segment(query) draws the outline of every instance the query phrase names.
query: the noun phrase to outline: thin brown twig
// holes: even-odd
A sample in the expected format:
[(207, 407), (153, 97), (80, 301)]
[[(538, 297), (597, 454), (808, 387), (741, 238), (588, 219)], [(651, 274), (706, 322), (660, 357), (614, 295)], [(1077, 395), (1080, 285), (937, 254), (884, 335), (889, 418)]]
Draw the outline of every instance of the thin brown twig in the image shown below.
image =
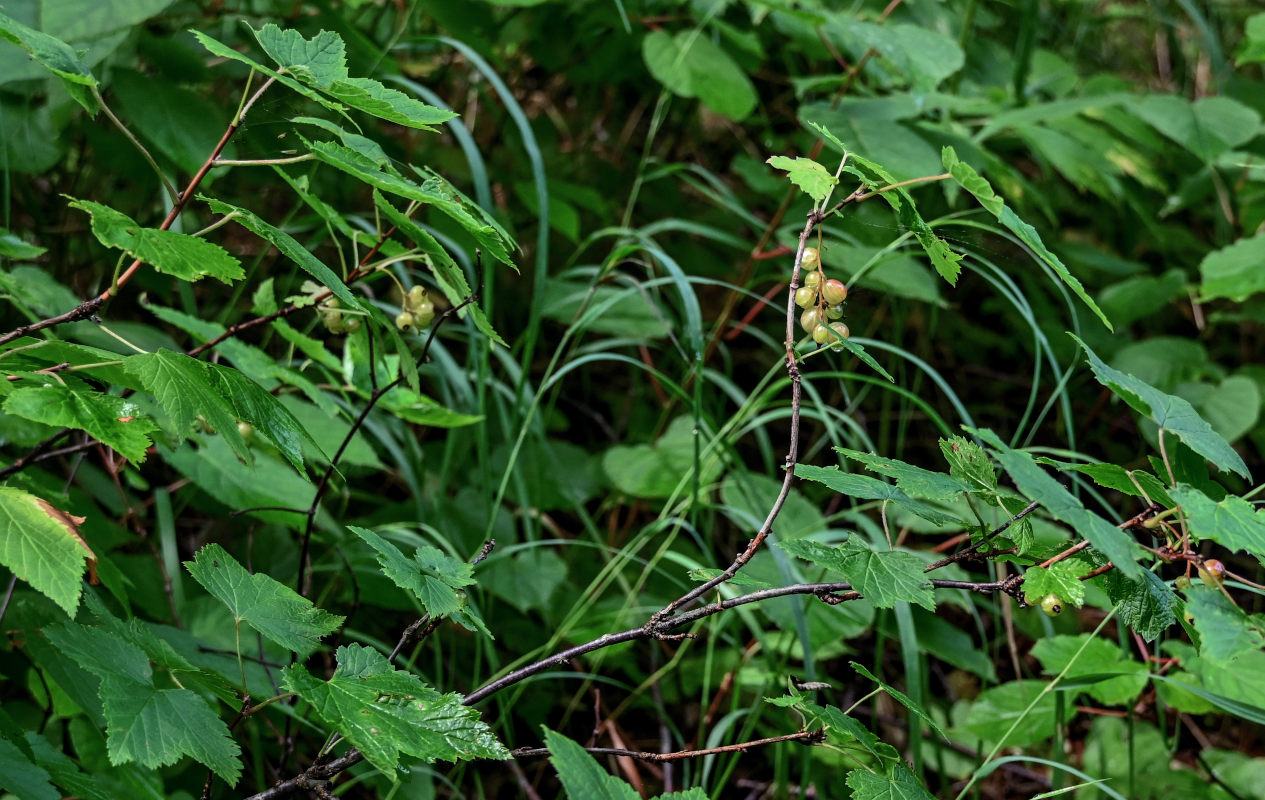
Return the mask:
[[(747, 257), (735, 282), (738, 287), (744, 286), (750, 278), (756, 263), (761, 259), (765, 248), (772, 239), (798, 193), (798, 189), (792, 185), (787, 191), (778, 207), (766, 225), (759, 239)], [(735, 288), (727, 295), (704, 352), (704, 361), (708, 360), (718, 345), (740, 296), (740, 292)], [(871, 46), (848, 71), (845, 79), (831, 100), (831, 109), (836, 109), (850, 90), (861, 71), (872, 57), (879, 53)], [(881, 26), (892, 13), (904, 0), (892, 0), (875, 21)], [(815, 159), (819, 156), (826, 142), (818, 138), (808, 153), (808, 158)]]
[(925, 568), (923, 572), (929, 572), (968, 558), (991, 540), (999, 535), (1011, 526), (1037, 509), (1040, 504), (1033, 500), (1029, 505), (993, 530), (979, 541), (943, 559), (932, 563)]
[[(588, 642), (548, 656), (486, 684), (462, 699), (463, 705), (471, 706), (506, 688), (552, 667), (561, 666), (580, 656), (621, 643), (660, 637), (643, 626), (612, 634), (605, 634)], [(664, 629), (683, 627), (704, 618), (738, 606), (791, 595), (814, 595), (829, 603), (828, 597), (859, 599), (861, 595), (852, 591), (850, 583), (821, 583), (817, 584), (798, 584), (762, 590), (697, 608), (663, 621)], [(264, 792), (252, 796), (247, 800), (273, 800), (304, 787), (306, 781), (327, 779), (362, 761), (363, 755), (353, 747), (344, 755), (332, 761), (315, 764), (299, 775), (278, 783)], [(933, 588), (965, 589), (982, 592), (995, 592), (1005, 590), (1004, 581), (975, 582), (948, 580), (930, 580)], [(686, 751), (697, 754), (703, 751)]]
[[(350, 427), (317, 484), (315, 494), (307, 512), (307, 519), (301, 541), (297, 583), (299, 593), (305, 597), (309, 595), (311, 579), (310, 543), (320, 503), (341, 458), (353, 438), (363, 425), (369, 414), (384, 395), (404, 381), (402, 372), (388, 383), (374, 389), (360, 413)], [(446, 310), (434, 320), (422, 350), (424, 360), (438, 329), (446, 320), (454, 317), (461, 309), (477, 300), (477, 294), (472, 294), (460, 303)], [(376, 364), (370, 363), (369, 368), (372, 374), (376, 369)]]
[[(89, 299), (67, 312), (16, 328), (0, 336), (0, 345), (37, 331), (69, 322), (83, 320), (92, 316), (134, 276), (144, 262), (137, 257), (129, 266), (112, 284), (95, 297)], [(176, 198), (172, 208), (157, 229), (168, 230), (179, 216), (218, 157), (240, 127), (247, 112), (257, 100), (274, 82), (276, 78), (268, 78), (244, 105), (241, 111), (229, 125), (210, 155), (189, 182), (185, 190)]]
[(794, 477), (794, 469), (798, 456), (801, 384), (798, 362), (794, 354), (795, 296), (802, 261), (808, 238), (823, 216), (814, 210), (809, 216), (800, 235), (788, 293), (785, 327), (785, 363), (791, 382), (791, 407), (790, 440), (786, 457), (783, 465), (784, 475), (779, 492), (759, 530), (743, 552), (739, 554), (731, 564), (717, 576), (690, 590), (655, 613), (646, 624), (646, 630), (656, 632), (683, 606), (700, 597), (731, 578), (753, 557), (769, 534), (788, 496)]

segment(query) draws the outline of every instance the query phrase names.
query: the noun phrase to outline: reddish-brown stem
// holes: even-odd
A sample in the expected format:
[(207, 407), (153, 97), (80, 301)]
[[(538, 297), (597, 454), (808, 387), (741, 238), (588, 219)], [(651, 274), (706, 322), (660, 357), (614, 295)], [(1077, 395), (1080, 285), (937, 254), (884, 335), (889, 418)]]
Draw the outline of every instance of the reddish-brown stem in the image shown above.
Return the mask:
[(728, 567), (715, 577), (690, 590), (655, 613), (645, 625), (647, 632), (660, 633), (665, 621), (671, 618), (680, 608), (702, 596), (731, 578), (750, 561), (769, 534), (789, 494), (798, 454), (801, 382), (798, 363), (794, 355), (795, 291), (798, 287), (798, 275), (808, 238), (822, 217), (816, 212), (811, 212), (799, 238), (798, 248), (794, 262), (787, 304), (784, 345), (787, 371), (791, 381), (791, 404), (790, 441), (786, 458), (783, 465), (784, 475), (779, 492), (764, 522), (744, 551), (738, 555)]
[[(0, 336), (0, 345), (34, 332), (65, 323), (87, 319), (95, 314), (99, 308), (117, 292), (118, 288), (127, 283), (139, 269), (143, 262), (139, 258), (134, 260), (112, 285), (95, 297), (85, 301), (75, 308), (62, 314), (22, 326)], [(192, 196), (220, 154), (239, 128), (246, 113), (262, 93), (276, 80), (269, 77), (244, 106), (241, 112), (229, 125), (211, 154), (189, 182), (186, 188), (177, 198), (172, 208), (160, 225), (158, 230), (168, 230), (183, 211)]]

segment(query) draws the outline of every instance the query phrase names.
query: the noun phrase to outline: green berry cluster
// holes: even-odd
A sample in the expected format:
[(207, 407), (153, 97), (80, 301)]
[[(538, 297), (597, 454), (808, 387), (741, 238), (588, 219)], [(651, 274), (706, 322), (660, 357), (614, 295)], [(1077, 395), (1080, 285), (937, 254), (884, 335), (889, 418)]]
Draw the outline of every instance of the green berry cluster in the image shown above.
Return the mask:
[(841, 349), (837, 338), (849, 338), (850, 332), (847, 325), (840, 320), (843, 316), (843, 304), (847, 296), (847, 286), (837, 279), (827, 279), (822, 268), (819, 249), (810, 247), (805, 249), (800, 265), (804, 272), (804, 285), (796, 290), (794, 301), (803, 310), (800, 319), (801, 328), (819, 345), (835, 342), (834, 349)]
[(359, 316), (355, 315), (345, 316), (339, 299), (335, 297), (328, 297), (318, 308), (318, 314), (323, 325), (329, 332), (337, 334), (353, 334), (359, 331), (363, 325)]
[(435, 309), (433, 301), (431, 301), (425, 288), (421, 286), (413, 286), (408, 292), (405, 297), (401, 313), (397, 316), (395, 322), (398, 329), (402, 331), (418, 330), (428, 328), (435, 316)]

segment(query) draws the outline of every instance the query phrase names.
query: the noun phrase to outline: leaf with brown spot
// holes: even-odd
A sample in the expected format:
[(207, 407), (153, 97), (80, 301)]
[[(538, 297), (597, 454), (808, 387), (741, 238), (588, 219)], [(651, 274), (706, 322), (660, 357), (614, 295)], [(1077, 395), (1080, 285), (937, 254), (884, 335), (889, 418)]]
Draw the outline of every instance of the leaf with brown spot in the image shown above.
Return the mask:
[(37, 496), (16, 488), (0, 487), (0, 563), (12, 570), (14, 574), (51, 599), (71, 616), (75, 615), (82, 592), (82, 580), (86, 562), (95, 583), (96, 556), (77, 530), (84, 520), (59, 509)]

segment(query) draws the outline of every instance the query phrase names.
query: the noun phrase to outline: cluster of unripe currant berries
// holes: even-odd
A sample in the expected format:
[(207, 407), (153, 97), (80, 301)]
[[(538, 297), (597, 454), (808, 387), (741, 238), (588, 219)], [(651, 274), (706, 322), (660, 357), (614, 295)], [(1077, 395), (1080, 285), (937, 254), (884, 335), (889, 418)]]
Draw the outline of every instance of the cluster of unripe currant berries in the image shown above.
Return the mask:
[(805, 248), (800, 267), (804, 270), (803, 281), (804, 285), (796, 290), (794, 301), (803, 311), (800, 318), (801, 327), (818, 345), (831, 343), (838, 349), (837, 338), (848, 338), (851, 334), (846, 324), (840, 321), (843, 316), (843, 304), (847, 296), (847, 286), (839, 280), (826, 278), (822, 266), (818, 248)]
[(396, 318), (395, 323), (397, 328), (402, 331), (428, 328), (435, 316), (435, 307), (424, 287), (415, 285), (408, 292), (405, 296), (401, 313)]
[(360, 330), (363, 323), (358, 315), (344, 316), (341, 303), (337, 297), (329, 297), (318, 308), (318, 314), (321, 322), (328, 331), (335, 334), (354, 334)]

